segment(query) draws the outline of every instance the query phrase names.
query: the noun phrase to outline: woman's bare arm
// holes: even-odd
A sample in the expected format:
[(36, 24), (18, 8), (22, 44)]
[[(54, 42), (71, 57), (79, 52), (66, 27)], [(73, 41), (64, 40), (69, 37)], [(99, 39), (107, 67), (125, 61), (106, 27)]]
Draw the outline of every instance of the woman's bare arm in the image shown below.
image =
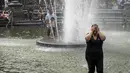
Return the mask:
[(102, 41), (105, 41), (106, 37), (103, 33), (99, 32), (98, 31), (99, 36)]
[(88, 41), (90, 40), (93, 34), (95, 28), (96, 27), (92, 26), (90, 32), (85, 36), (85, 40)]
[(91, 32), (87, 34), (85, 38), (86, 41), (89, 41), (91, 38), (93, 34), (93, 32)]

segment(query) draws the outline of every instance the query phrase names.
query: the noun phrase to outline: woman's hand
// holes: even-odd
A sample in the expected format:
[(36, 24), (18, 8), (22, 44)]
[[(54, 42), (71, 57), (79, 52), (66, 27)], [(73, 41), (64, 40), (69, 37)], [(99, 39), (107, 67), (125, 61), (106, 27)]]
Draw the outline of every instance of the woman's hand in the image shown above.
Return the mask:
[(100, 32), (100, 28), (98, 26), (97, 31), (99, 35)]
[(92, 26), (91, 29), (92, 34), (93, 33), (95, 29), (95, 26)]
[(95, 29), (94, 25), (93, 27), (92, 25), (90, 32), (86, 34), (85, 39), (85, 40), (89, 41), (91, 39), (91, 35), (92, 36)]
[(97, 30), (100, 38), (103, 42), (106, 38), (104, 34), (100, 32), (100, 31), (99, 27)]

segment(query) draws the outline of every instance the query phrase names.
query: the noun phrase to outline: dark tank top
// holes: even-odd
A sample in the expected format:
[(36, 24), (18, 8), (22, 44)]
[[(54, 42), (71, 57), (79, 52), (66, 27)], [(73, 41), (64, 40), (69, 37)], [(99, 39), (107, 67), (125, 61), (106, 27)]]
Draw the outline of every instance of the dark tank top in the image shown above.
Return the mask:
[(91, 39), (88, 41), (86, 41), (87, 45), (86, 51), (86, 55), (91, 58), (96, 59), (103, 58), (103, 52), (102, 45), (103, 47), (103, 42), (100, 38), (98, 34), (96, 41), (92, 35)]

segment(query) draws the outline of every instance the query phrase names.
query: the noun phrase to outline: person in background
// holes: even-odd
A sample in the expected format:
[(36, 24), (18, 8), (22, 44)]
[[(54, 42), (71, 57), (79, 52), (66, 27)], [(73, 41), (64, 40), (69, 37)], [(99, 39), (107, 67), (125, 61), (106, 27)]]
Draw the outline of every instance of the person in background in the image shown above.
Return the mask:
[(26, 21), (28, 18), (28, 11), (26, 9), (24, 12), (24, 17)]
[(29, 19), (32, 20), (33, 13), (33, 9), (31, 8), (29, 8), (28, 13), (29, 15)]
[(51, 19), (51, 25), (53, 32), (54, 37), (56, 37), (56, 25), (55, 18), (53, 16)]
[(124, 10), (124, 6), (125, 0), (122, 0), (120, 4), (122, 10), (123, 8)]
[(103, 35), (99, 28), (97, 24), (95, 24), (91, 26), (91, 31), (87, 34), (85, 38), (87, 46), (86, 49), (85, 57), (88, 64), (88, 66), (89, 72), (87, 73), (95, 73), (95, 66), (97, 70), (97, 73), (103, 73), (103, 48), (102, 50), (103, 44), (103, 40), (104, 42), (106, 38), (104, 34)]
[(45, 18), (45, 22), (47, 29), (47, 36), (50, 37), (51, 25), (51, 18), (54, 17), (52, 18), (56, 19), (56, 17), (52, 10), (49, 10), (49, 14), (48, 12)]
[(44, 12), (42, 8), (40, 6), (39, 12), (40, 20), (43, 20), (44, 14)]

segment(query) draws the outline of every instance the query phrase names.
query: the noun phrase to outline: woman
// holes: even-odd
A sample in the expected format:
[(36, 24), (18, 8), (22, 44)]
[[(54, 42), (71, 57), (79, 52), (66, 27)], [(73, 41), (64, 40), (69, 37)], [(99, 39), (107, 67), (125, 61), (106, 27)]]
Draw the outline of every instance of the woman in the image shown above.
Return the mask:
[(103, 41), (105, 41), (106, 37), (101, 33), (97, 24), (95, 24), (91, 26), (91, 31), (86, 35), (85, 39), (87, 44), (86, 55), (85, 54), (88, 65), (89, 72), (87, 73), (94, 73), (95, 71), (95, 66), (97, 70), (97, 73), (103, 73), (103, 51), (102, 47), (103, 45)]

